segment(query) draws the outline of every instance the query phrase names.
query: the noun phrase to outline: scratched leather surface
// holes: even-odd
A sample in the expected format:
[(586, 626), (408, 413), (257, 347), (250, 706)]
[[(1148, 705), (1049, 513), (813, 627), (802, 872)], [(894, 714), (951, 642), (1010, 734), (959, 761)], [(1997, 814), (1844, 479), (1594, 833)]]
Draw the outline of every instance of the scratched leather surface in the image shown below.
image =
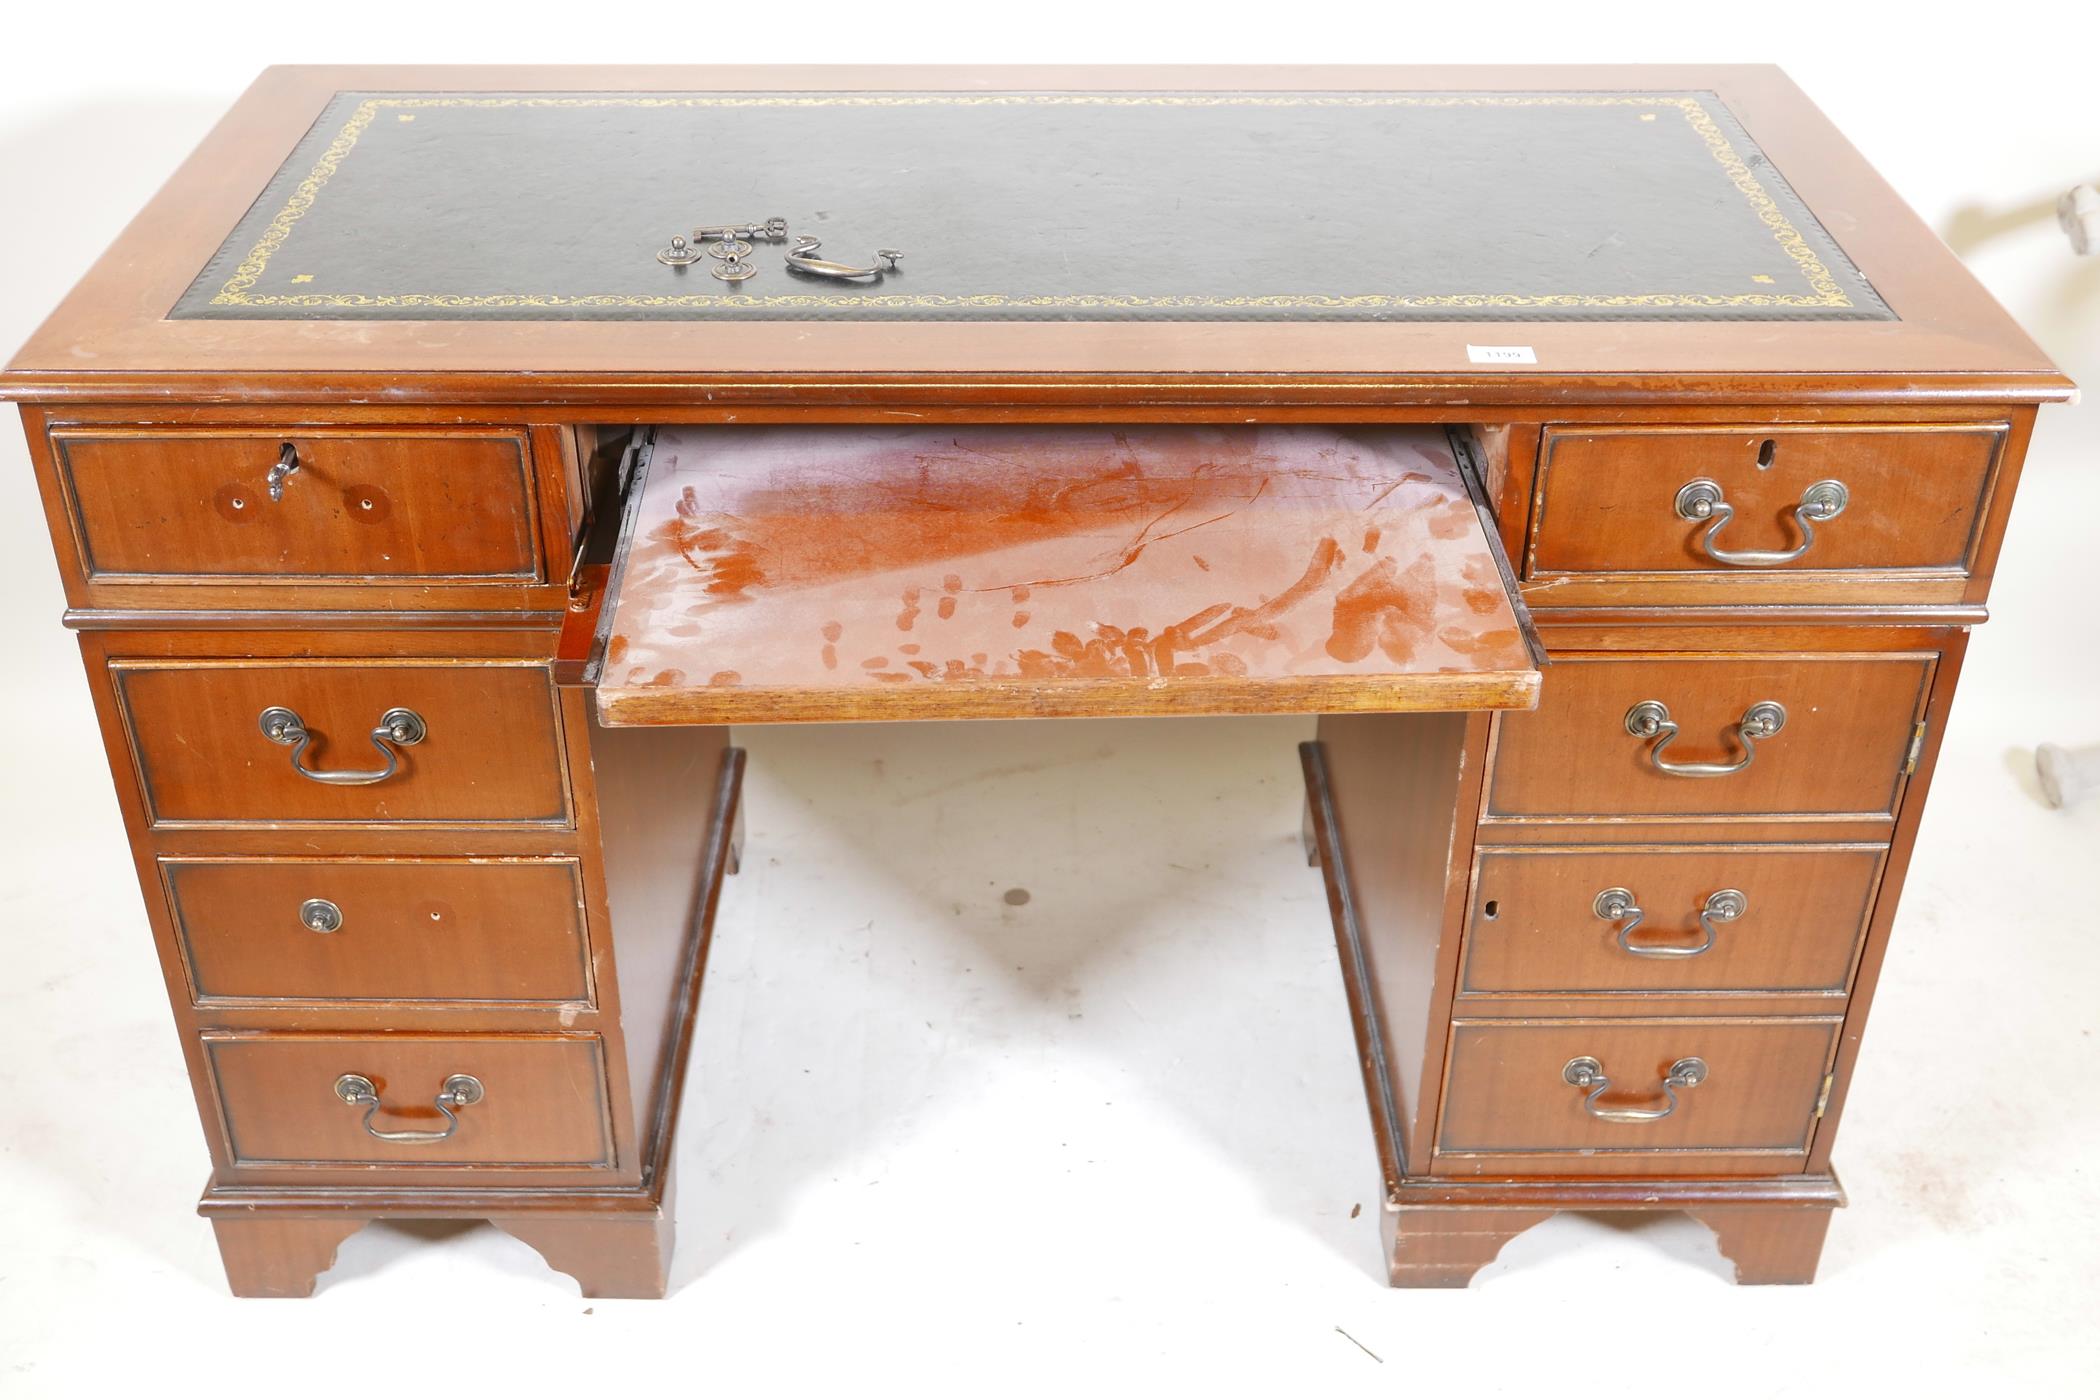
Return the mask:
[(1073, 686), (1233, 683), (1295, 689), (1327, 681), (1511, 675), (1532, 669), (1518, 623), (1450, 449), (1440, 430), (1251, 426), (929, 428), (665, 427), (659, 431), (610, 632), (599, 703), (696, 693), (749, 719), (800, 717), (807, 699), (855, 692), (860, 706), (939, 704), (905, 692), (1036, 694)]
[[(170, 315), (253, 319), (1456, 320), (1887, 320), (1890, 312), (1714, 94), (1676, 92), (1480, 94), (339, 94)], [(738, 285), (658, 263), (654, 251), (696, 225), (776, 216), (823, 241), (821, 257), (867, 265), (876, 246), (904, 249), (903, 271), (876, 284), (817, 282), (785, 271), (782, 244), (756, 244), (757, 276)]]

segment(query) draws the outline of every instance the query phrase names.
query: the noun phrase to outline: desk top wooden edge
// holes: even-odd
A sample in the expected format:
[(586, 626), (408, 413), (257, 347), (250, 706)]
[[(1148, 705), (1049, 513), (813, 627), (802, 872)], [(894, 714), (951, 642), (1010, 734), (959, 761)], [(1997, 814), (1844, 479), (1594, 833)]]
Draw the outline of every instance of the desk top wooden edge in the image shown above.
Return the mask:
[[(292, 66), (267, 69), (0, 374), (0, 397), (24, 400), (284, 399), (311, 402), (650, 402), (692, 392), (731, 402), (782, 396), (847, 403), (886, 391), (959, 403), (1064, 399), (1262, 402), (1278, 384), (1318, 380), (1364, 403), (1628, 404), (1700, 396), (1744, 402), (1836, 402), (1867, 399), (2037, 401), (2071, 397), (2073, 385), (1783, 72), (1767, 65), (1395, 67), (546, 67)], [(587, 89), (615, 91), (928, 90), (1704, 90), (1718, 95), (1900, 319), (1874, 322), (1104, 322), (739, 323), (734, 332), (691, 322), (169, 320), (167, 313), (331, 99), (342, 91)], [(1470, 364), (1467, 344), (1530, 344), (1539, 365), (1518, 369)]]

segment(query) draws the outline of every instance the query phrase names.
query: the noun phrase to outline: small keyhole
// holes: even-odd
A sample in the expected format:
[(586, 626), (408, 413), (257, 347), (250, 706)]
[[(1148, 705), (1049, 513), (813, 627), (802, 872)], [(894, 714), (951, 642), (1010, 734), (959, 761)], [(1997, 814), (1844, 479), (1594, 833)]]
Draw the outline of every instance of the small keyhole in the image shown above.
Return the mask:
[(1483, 912), (1486, 919), (1492, 920), (1498, 918), (1498, 901), (1489, 899), (1484, 906)]
[(361, 509), (369, 511), (373, 508), (373, 502), (369, 499), (363, 499), (360, 504)]
[(236, 497), (231, 499), (230, 503), (233, 509), (238, 510), (244, 508), (245, 503), (243, 498)]
[(1757, 465), (1760, 470), (1768, 470), (1772, 466), (1776, 450), (1776, 440), (1768, 438), (1762, 441), (1757, 458)]

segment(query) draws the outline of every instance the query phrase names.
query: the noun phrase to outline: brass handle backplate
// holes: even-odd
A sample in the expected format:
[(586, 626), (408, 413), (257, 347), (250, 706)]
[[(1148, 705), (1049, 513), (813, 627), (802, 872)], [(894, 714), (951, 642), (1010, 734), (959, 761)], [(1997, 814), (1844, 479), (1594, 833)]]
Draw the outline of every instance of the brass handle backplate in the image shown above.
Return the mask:
[(446, 1127), (436, 1130), (386, 1130), (375, 1127), (372, 1120), (382, 1105), (374, 1082), (366, 1076), (351, 1073), (339, 1077), (333, 1086), (336, 1096), (351, 1106), (364, 1108), (362, 1127), (373, 1138), (389, 1142), (416, 1144), (436, 1143), (452, 1137), (461, 1123), (453, 1110), (479, 1103), (485, 1096), (483, 1084), (471, 1074), (453, 1074), (445, 1080), (433, 1103), (446, 1121)]
[(1674, 1062), (1660, 1083), (1665, 1103), (1654, 1107), (1611, 1107), (1602, 1103), (1602, 1097), (1612, 1086), (1599, 1060), (1590, 1056), (1581, 1056), (1569, 1061), (1563, 1068), (1563, 1082), (1586, 1092), (1582, 1107), (1589, 1115), (1602, 1121), (1621, 1123), (1653, 1122), (1670, 1116), (1679, 1106), (1678, 1091), (1696, 1087), (1708, 1077), (1708, 1068), (1704, 1060), (1697, 1057), (1683, 1057)]
[(1598, 918), (1617, 925), (1616, 941), (1621, 949), (1635, 956), (1653, 958), (1678, 958), (1700, 955), (1711, 949), (1717, 937), (1716, 924), (1735, 921), (1747, 911), (1747, 899), (1742, 891), (1731, 888), (1719, 890), (1707, 897), (1696, 916), (1704, 936), (1698, 944), (1686, 945), (1647, 941), (1635, 943), (1631, 937), (1646, 916), (1631, 892), (1623, 887), (1614, 887), (1599, 892), (1593, 902), (1593, 911)]
[(1700, 550), (1715, 563), (1735, 567), (1773, 567), (1798, 562), (1815, 543), (1814, 525), (1836, 519), (1849, 505), (1849, 493), (1842, 481), (1820, 480), (1806, 489), (1799, 502), (1788, 510), (1802, 538), (1792, 550), (1778, 551), (1725, 550), (1716, 543), (1718, 534), (1734, 517), (1734, 507), (1727, 502), (1722, 486), (1709, 478), (1697, 478), (1684, 484), (1675, 495), (1674, 509), (1679, 519), (1706, 525), (1696, 541)]
[(258, 722), (263, 735), (273, 743), (294, 747), (291, 759), (295, 771), (312, 781), (334, 785), (367, 785), (383, 781), (399, 771), (400, 748), (420, 744), (427, 736), (427, 723), (414, 711), (396, 707), (385, 712), (367, 737), (386, 760), (385, 767), (375, 770), (319, 770), (306, 767), (302, 759), (314, 738), (295, 711), (275, 705), (262, 711)]
[(1750, 706), (1732, 728), (1742, 749), (1741, 757), (1730, 763), (1681, 762), (1664, 759), (1663, 752), (1678, 735), (1680, 727), (1672, 720), (1667, 706), (1658, 700), (1645, 700), (1632, 707), (1625, 716), (1624, 727), (1628, 734), (1650, 742), (1646, 752), (1649, 762), (1658, 772), (1677, 777), (1720, 777), (1740, 772), (1750, 767), (1755, 757), (1755, 743), (1778, 734), (1786, 724), (1787, 712), (1777, 701), (1761, 701)]

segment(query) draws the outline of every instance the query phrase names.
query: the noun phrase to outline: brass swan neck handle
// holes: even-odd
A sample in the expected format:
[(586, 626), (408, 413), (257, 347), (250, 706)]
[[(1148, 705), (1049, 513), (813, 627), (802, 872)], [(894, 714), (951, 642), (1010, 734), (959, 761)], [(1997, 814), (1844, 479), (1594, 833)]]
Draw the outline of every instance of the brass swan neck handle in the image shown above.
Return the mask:
[(875, 256), (886, 265), (862, 267), (817, 258), (813, 256), (821, 247), (821, 241), (813, 236), (802, 235), (795, 237), (786, 257), (786, 265), (791, 271), (838, 280), (866, 279), (877, 282), (888, 272), (897, 271), (896, 263), (903, 253), (895, 249), (877, 249)]

